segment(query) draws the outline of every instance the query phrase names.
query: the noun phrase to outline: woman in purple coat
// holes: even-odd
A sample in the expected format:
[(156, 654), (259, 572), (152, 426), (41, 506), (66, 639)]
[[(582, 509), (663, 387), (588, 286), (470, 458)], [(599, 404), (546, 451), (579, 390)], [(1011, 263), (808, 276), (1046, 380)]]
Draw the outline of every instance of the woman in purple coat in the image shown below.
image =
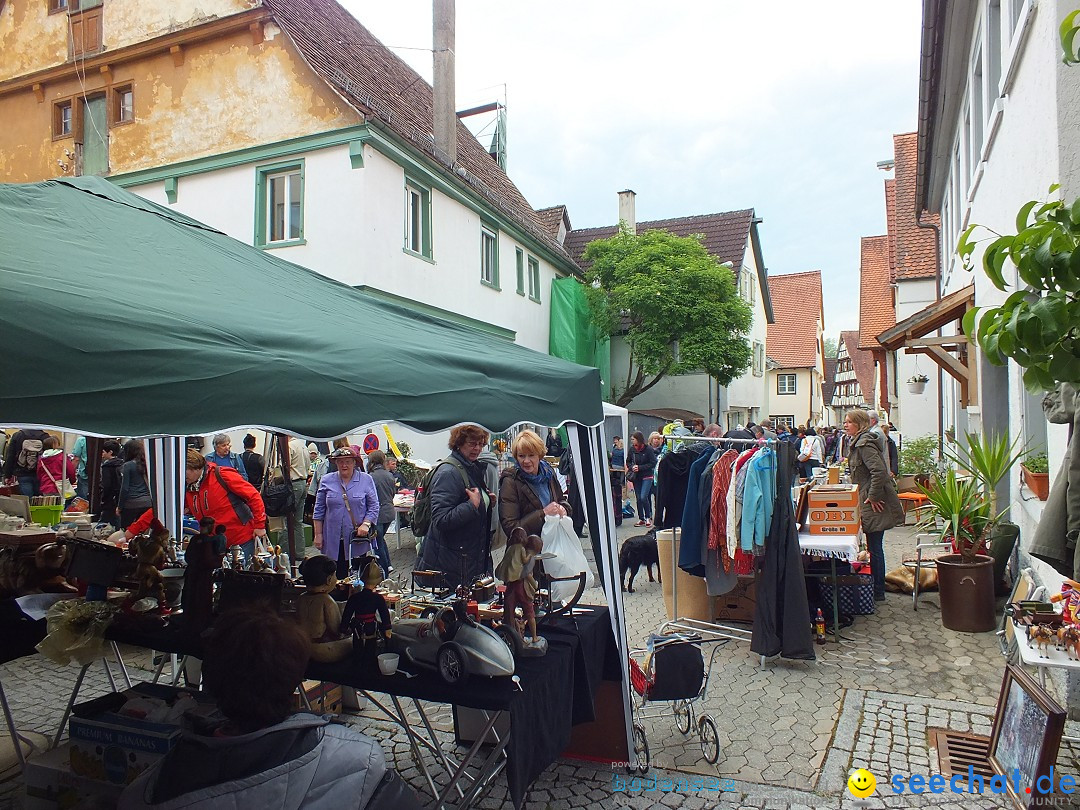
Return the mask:
[(317, 490), (313, 518), (315, 546), (324, 554), (337, 562), (337, 577), (343, 580), (348, 573), (350, 559), (361, 558), (370, 553), (380, 509), (375, 485), (371, 476), (357, 468), (360, 458), (352, 448), (345, 447), (335, 450), (329, 457), (330, 462), (337, 465), (337, 471), (324, 475)]

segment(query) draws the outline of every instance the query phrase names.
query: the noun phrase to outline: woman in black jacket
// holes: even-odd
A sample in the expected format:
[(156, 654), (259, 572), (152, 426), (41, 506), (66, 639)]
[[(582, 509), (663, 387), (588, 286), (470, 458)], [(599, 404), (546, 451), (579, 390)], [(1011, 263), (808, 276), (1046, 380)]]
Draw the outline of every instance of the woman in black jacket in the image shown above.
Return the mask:
[(644, 435), (639, 431), (632, 434), (632, 444), (627, 457), (627, 467), (629, 480), (633, 483), (636, 495), (638, 511), (638, 520), (634, 525), (640, 527), (652, 527), (652, 508), (651, 497), (654, 479), (654, 472), (657, 458), (656, 453), (645, 441)]
[(100, 482), (101, 491), (100, 514), (102, 520), (110, 522), (116, 528), (120, 528), (120, 522), (118, 508), (118, 502), (121, 484), (121, 469), (124, 461), (120, 456), (120, 443), (114, 440), (106, 440), (102, 445), (101, 477)]

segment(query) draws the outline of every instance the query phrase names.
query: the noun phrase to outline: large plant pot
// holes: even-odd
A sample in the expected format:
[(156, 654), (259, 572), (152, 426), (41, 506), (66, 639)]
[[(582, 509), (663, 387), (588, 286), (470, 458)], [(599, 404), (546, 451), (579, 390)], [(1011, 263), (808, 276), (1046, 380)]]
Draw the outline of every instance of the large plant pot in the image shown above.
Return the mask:
[(994, 561), (994, 573), (995, 589), (999, 592), (1003, 589), (1005, 573), (1020, 532), (1019, 525), (1007, 522), (999, 522), (991, 532), (989, 552)]
[(973, 563), (965, 563), (961, 554), (948, 554), (937, 559), (942, 624), (948, 629), (963, 632), (986, 632), (996, 629), (994, 582), (994, 560), (992, 556), (977, 555)]
[(1035, 496), (1041, 501), (1047, 501), (1049, 492), (1049, 477), (1048, 473), (1036, 473), (1029, 470), (1025, 465), (1021, 464), (1021, 468), (1024, 476), (1025, 483)]

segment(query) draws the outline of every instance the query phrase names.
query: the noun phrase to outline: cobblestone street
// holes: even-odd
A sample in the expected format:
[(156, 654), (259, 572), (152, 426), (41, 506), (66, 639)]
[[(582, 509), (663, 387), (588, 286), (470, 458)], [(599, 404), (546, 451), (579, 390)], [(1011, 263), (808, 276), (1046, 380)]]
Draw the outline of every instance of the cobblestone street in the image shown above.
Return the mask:
[[(829, 807), (1008, 807), (1007, 797), (955, 795), (894, 796), (887, 782), (892, 774), (936, 774), (940, 769), (928, 733), (934, 727), (988, 735), (1004, 665), (994, 634), (956, 634), (941, 627), (936, 592), (921, 597), (919, 611), (913, 611), (910, 597), (891, 593), (875, 616), (858, 617), (841, 644), (820, 646), (817, 662), (770, 660), (762, 668), (745, 643), (731, 642), (717, 654), (705, 701), (695, 709), (713, 716), (719, 732), (720, 756), (716, 766), (705, 763), (697, 740), (678, 731), (668, 703), (648, 706), (660, 716), (645, 720), (653, 770), (644, 783), (603, 765), (560, 760), (535, 783), (526, 803), (528, 807), (579, 808), (652, 807), (794, 808)], [(38, 656), (0, 666), (0, 675), (20, 728), (53, 734), (78, 669), (57, 667)], [(405, 778), (426, 797), (424, 776), (414, 765), (406, 736), (369, 707), (350, 721), (379, 740)], [(638, 644), (665, 619), (660, 586), (639, 573), (634, 594), (624, 594), (632, 644)], [(857, 805), (845, 788), (849, 772), (866, 766), (878, 779), (877, 796)], [(911, 529), (889, 531), (886, 542), (891, 569), (914, 542)], [(146, 650), (124, 651), (134, 680), (147, 677), (152, 664)], [(109, 689), (102, 667), (89, 669), (82, 694), (85, 700)], [(0, 807), (21, 805), (21, 779), (0, 783)], [(1080, 752), (1066, 744), (1057, 763), (1060, 773), (1080, 774)], [(453, 743), (449, 707), (433, 707), (437, 732), (448, 746)], [(407, 542), (399, 551), (391, 541), (393, 563), (400, 573), (409, 570), (414, 555)], [(719, 780), (724, 790), (694, 790), (692, 782), (662, 781), (699, 776)], [(507, 807), (505, 781), (501, 777), (482, 807)], [(594, 588), (583, 601), (602, 601), (603, 593)], [(618, 531), (621, 539), (641, 531), (625, 525)]]

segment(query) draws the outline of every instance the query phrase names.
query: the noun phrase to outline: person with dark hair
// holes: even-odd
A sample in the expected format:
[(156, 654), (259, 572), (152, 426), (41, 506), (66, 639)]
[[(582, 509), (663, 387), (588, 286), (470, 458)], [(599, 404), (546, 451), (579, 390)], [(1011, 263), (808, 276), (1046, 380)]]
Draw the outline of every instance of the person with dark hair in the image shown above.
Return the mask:
[(32, 497), (39, 494), (37, 471), (38, 460), (43, 448), (47, 435), (43, 430), (35, 429), (18, 430), (6, 445), (3, 469), (3, 480), (16, 479), (21, 495)]
[(490, 574), (493, 569), (490, 552), (491, 510), (495, 509), (496, 497), (485, 485), (485, 465), (477, 461), (489, 438), (488, 432), (477, 425), (467, 424), (452, 428), (448, 445), (452, 452), (435, 470), (431, 480), (429, 493), (431, 522), (416, 564), (418, 570), (435, 570), (443, 572), (448, 585), (455, 587), (459, 585), (471, 586), (477, 578)]
[(100, 484), (101, 492), (100, 511), (101, 519), (112, 523), (115, 528), (120, 528), (118, 501), (121, 485), (121, 470), (124, 460), (120, 458), (121, 448), (117, 441), (111, 439), (103, 442), (101, 456), (101, 473)]
[(117, 502), (121, 528), (126, 529), (148, 510), (152, 508), (153, 503), (148, 481), (148, 473), (143, 442), (141, 439), (130, 439), (124, 445), (124, 462), (121, 468), (121, 484)]
[(272, 612), (254, 608), (239, 608), (222, 614), (205, 643), (204, 684), (228, 721), (211, 735), (186, 734), (168, 754), (141, 774), (121, 795), (118, 806), (127, 810), (155, 807), (269, 807), (290, 809), (338, 807), (366, 810), (419, 809), (416, 796), (387, 764), (379, 742), (348, 726), (335, 723), (330, 718), (307, 713), (292, 714), (292, 695), (303, 680), (311, 645), (298, 625)]
[(255, 436), (249, 433), (243, 438), (244, 452), (239, 456), (248, 481), (255, 489), (261, 489), (265, 470), (265, 460), (263, 455), (255, 452), (256, 440)]
[(627, 468), (636, 493), (638, 512), (638, 520), (634, 525), (638, 527), (652, 527), (652, 505), (651, 496), (654, 479), (654, 471), (656, 464), (656, 453), (646, 442), (642, 432), (638, 431), (632, 434), (632, 443), (627, 460)]
[(390, 561), (389, 552), (386, 540), (386, 534), (395, 516), (393, 498), (397, 488), (394, 476), (387, 468), (386, 455), (379, 449), (368, 454), (368, 473), (374, 481), (378, 500), (377, 544), (375, 549), (384, 578), (394, 571)]
[(74, 459), (63, 451), (60, 445), (60, 439), (54, 436), (47, 436), (43, 443), (43, 451), (38, 460), (38, 482), (40, 495), (64, 496), (64, 480), (74, 485), (77, 479), (77, 469)]

